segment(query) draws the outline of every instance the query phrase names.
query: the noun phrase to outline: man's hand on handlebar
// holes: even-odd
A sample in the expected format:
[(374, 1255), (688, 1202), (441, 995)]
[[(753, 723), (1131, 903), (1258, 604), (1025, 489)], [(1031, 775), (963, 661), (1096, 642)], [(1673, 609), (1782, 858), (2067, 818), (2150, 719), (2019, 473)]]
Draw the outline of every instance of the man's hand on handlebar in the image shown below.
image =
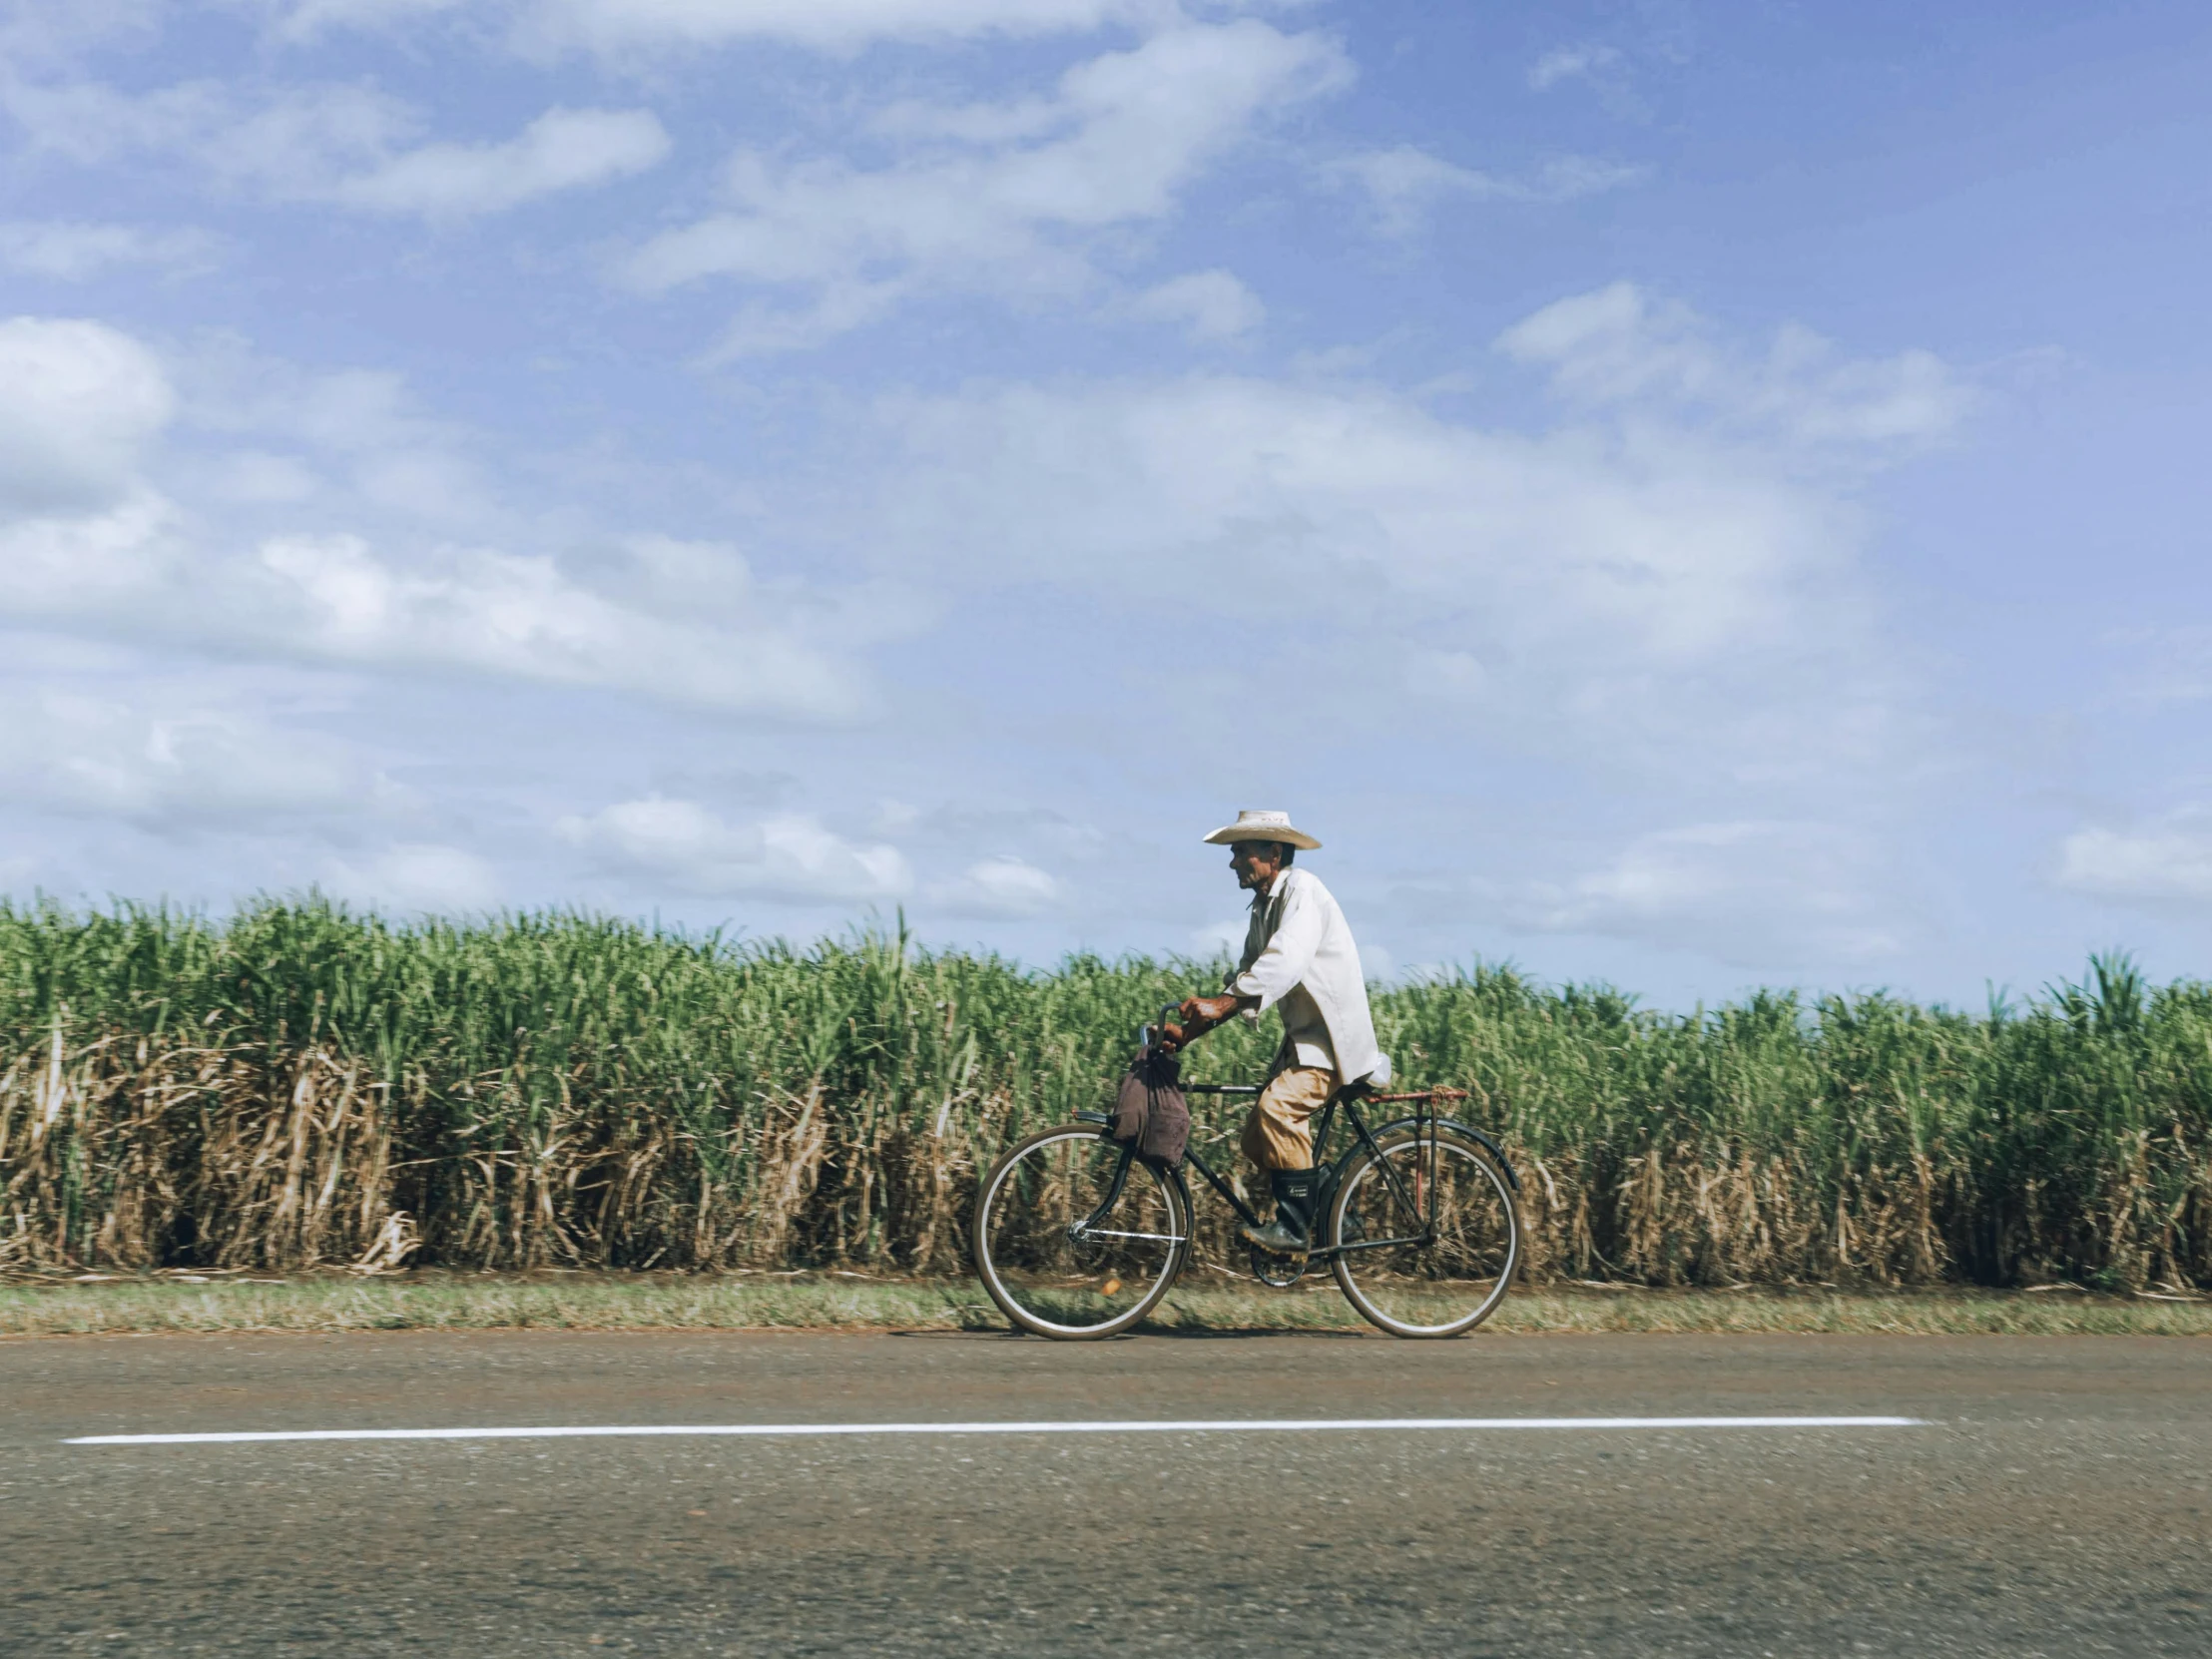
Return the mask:
[(1184, 1000), (1178, 1010), (1182, 1025), (1168, 1027), (1171, 1048), (1177, 1048), (1193, 1040), (1232, 1017), (1238, 1008), (1240, 999), (1231, 993), (1213, 997), (1195, 997)]
[(1171, 1054), (1232, 1017), (1246, 1001), (1232, 993), (1217, 996), (1188, 998), (1175, 1009), (1176, 1021), (1163, 1020), (1156, 1030), (1155, 1041), (1162, 1050)]

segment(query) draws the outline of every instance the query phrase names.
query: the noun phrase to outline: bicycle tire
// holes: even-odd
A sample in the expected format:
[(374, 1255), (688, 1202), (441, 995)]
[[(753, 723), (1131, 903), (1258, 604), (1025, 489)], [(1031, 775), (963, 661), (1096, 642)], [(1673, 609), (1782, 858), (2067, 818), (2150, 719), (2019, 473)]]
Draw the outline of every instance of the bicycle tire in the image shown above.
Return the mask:
[[(1375, 1152), (1363, 1147), (1347, 1162), (1330, 1209), (1327, 1234), (1333, 1271), (1344, 1296), (1371, 1323), (1400, 1339), (1441, 1339), (1473, 1331), (1501, 1305), (1518, 1271), (1522, 1253), (1521, 1226), (1511, 1180), (1488, 1146), (1447, 1124), (1426, 1131), (1400, 1129), (1381, 1137)], [(1422, 1230), (1405, 1205), (1435, 1220), (1435, 1238), (1414, 1243)], [(1435, 1189), (1427, 1189), (1431, 1134), (1434, 1138)], [(1409, 1241), (1364, 1250), (1356, 1246), (1394, 1237)], [(1394, 1187), (1383, 1171), (1393, 1170), (1400, 1178)]]
[(1017, 1328), (1057, 1341), (1091, 1341), (1112, 1337), (1135, 1326), (1164, 1300), (1189, 1258), (1191, 1207), (1180, 1174), (1133, 1157), (1128, 1163), (1124, 1187), (1106, 1221), (1126, 1223), (1090, 1237), (1077, 1237), (1074, 1229), (1100, 1205), (1125, 1150), (1095, 1126), (1077, 1123), (1039, 1131), (1012, 1146), (988, 1171), (978, 1191), (970, 1238), (972, 1259), (987, 1295)]

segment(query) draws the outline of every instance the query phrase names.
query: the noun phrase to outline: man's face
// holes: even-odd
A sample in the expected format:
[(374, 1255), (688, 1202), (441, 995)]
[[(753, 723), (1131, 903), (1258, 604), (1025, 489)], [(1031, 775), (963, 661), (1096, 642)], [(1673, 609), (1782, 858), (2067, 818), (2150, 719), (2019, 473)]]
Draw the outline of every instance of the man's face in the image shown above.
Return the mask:
[(1241, 841), (1232, 844), (1231, 864), (1241, 888), (1248, 890), (1266, 889), (1282, 868), (1281, 847), (1273, 841)]

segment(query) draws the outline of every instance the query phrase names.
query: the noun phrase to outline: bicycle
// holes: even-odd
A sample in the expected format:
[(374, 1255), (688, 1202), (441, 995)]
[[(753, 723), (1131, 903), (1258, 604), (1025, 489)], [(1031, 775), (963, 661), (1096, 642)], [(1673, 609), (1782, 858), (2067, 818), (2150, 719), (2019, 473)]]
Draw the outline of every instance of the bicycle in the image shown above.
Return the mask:
[[(1519, 1180), (1495, 1140), (1477, 1128), (1436, 1115), (1437, 1104), (1467, 1098), (1459, 1089), (1378, 1093), (1358, 1084), (1338, 1091), (1315, 1119), (1316, 1168), (1322, 1171), (1314, 1249), (1302, 1259), (1249, 1250), (1255, 1279), (1285, 1289), (1326, 1261), (1346, 1299), (1372, 1324), (1399, 1338), (1446, 1338), (1474, 1330), (1502, 1304), (1520, 1263)], [(986, 1292), (1015, 1326), (1042, 1337), (1071, 1341), (1104, 1339), (1134, 1327), (1165, 1300), (1192, 1254), (1194, 1207), (1182, 1164), (1187, 1164), (1250, 1225), (1261, 1219), (1193, 1145), (1177, 1166), (1166, 1166), (1113, 1139), (1110, 1113), (1077, 1112), (1076, 1121), (1033, 1133), (1002, 1154), (980, 1184), (971, 1229), (972, 1256)], [(1186, 1096), (1258, 1096), (1260, 1085), (1183, 1084)], [(1412, 1113), (1372, 1128), (1360, 1110), (1362, 1105), (1411, 1105)], [(1350, 1142), (1332, 1163), (1322, 1157), (1341, 1110)], [(1147, 1024), (1139, 1036), (1147, 1052), (1157, 1052), (1160, 1036)]]

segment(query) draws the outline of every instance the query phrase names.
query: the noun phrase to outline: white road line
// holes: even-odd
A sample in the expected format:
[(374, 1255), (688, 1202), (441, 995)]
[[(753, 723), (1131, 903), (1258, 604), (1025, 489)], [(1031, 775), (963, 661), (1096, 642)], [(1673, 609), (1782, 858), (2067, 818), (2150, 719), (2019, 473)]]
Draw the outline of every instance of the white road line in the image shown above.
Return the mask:
[(1735, 1415), (1715, 1416), (1453, 1417), (827, 1423), (685, 1425), (579, 1425), (557, 1426), (323, 1429), (89, 1435), (64, 1440), (73, 1445), (216, 1444), (312, 1441), (467, 1440), (661, 1436), (1005, 1435), (1185, 1432), (1634, 1430), (1779, 1428), (1893, 1428), (1925, 1425), (1925, 1418), (1880, 1415)]

